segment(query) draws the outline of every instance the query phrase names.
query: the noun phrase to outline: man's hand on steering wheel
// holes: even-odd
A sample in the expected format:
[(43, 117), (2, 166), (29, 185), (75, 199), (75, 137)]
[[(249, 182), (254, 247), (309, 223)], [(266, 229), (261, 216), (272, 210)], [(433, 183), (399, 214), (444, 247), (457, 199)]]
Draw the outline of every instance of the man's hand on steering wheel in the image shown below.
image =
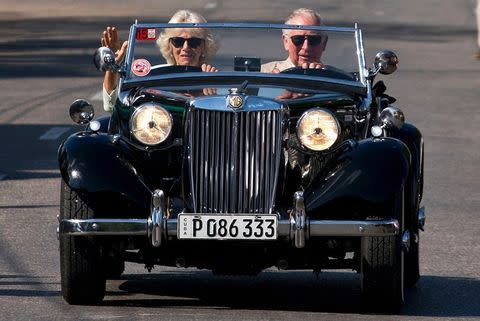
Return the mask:
[(304, 69), (320, 69), (324, 66), (323, 65), (322, 63), (312, 62), (310, 63), (304, 62), (301, 67)]

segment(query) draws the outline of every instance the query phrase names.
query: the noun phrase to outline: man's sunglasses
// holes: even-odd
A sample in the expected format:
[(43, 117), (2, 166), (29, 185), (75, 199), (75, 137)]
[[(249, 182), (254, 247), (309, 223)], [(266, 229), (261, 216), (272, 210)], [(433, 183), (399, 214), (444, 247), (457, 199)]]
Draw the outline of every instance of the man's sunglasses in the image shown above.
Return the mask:
[(182, 48), (186, 40), (188, 46), (191, 48), (196, 48), (200, 46), (203, 40), (202, 38), (192, 37), (193, 38), (174, 37), (170, 38), (170, 41), (175, 48)]
[(322, 41), (322, 39), (323, 39), (321, 35), (294, 35), (296, 36), (291, 36), (290, 38), (293, 44), (298, 47), (298, 46), (302, 46), (305, 40), (307, 39), (309, 45), (315, 46), (319, 45)]

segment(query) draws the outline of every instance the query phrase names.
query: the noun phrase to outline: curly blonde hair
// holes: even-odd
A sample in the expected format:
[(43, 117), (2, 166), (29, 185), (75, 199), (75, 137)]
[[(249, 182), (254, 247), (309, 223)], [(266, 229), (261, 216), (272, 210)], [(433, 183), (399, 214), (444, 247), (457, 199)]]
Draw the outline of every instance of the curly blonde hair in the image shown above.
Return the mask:
[[(183, 29), (179, 28), (165, 28), (157, 40), (157, 44), (160, 49), (161, 53), (166, 60), (168, 64), (177, 65), (173, 55), (171, 46), (169, 44), (169, 39), (185, 31), (195, 37), (203, 38), (205, 42), (205, 49), (200, 58), (200, 65), (204, 63), (210, 63), (218, 48), (213, 36), (209, 29), (203, 28), (187, 28)], [(201, 14), (188, 10), (178, 10), (172, 17), (168, 23), (206, 23), (207, 21)]]

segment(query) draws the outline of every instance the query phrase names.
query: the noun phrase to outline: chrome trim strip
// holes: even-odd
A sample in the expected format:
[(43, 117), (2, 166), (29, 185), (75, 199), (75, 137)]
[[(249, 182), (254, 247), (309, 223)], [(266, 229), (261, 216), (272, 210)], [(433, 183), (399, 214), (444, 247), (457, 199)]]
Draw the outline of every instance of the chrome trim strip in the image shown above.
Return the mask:
[(294, 29), (305, 30), (328, 31), (351, 33), (355, 32), (356, 28), (346, 27), (318, 26), (308, 25), (298, 25), (276, 24), (252, 23), (177, 23), (173, 24), (165, 23), (154, 23), (150, 24), (135, 24), (136, 28), (206, 28), (217, 29), (226, 28), (249, 29)]
[[(360, 110), (369, 110), (373, 99), (372, 95), (371, 84), (371, 80), (368, 78), (369, 74), (368, 68), (366, 67), (365, 54), (363, 39), (362, 30), (358, 28), (357, 22), (355, 25), (355, 37), (357, 48), (357, 55), (359, 67), (359, 74), (361, 83), (366, 87), (366, 98), (362, 101), (362, 105), (360, 106)], [(364, 135), (362, 136), (367, 137), (368, 131), (369, 126), (365, 126)], [(367, 119), (367, 124), (369, 123), (369, 119)]]
[(389, 219), (387, 220), (363, 221), (350, 221), (328, 220), (315, 220), (309, 222), (310, 232), (310, 236), (348, 236), (352, 237), (361, 236), (365, 237), (380, 236), (389, 236), (398, 235), (400, 231), (399, 221), (395, 219)]
[(73, 236), (78, 235), (86, 236), (97, 235), (143, 235), (147, 236), (147, 229), (148, 223), (146, 219), (62, 219), (59, 224), (59, 235), (66, 234)]
[(266, 98), (261, 98), (254, 96), (242, 96), (244, 100), (243, 107), (238, 109), (233, 109), (229, 106), (228, 101), (228, 95), (226, 96), (212, 96), (197, 98), (191, 101), (190, 106), (196, 109), (223, 111), (234, 112), (238, 113), (247, 112), (257, 111), (278, 110), (282, 109), (283, 106), (275, 100)]
[(367, 85), (366, 80), (368, 76), (368, 71), (366, 67), (365, 56), (363, 40), (362, 31), (363, 30), (359, 29), (357, 24), (355, 24), (355, 38), (357, 49), (357, 57), (359, 66), (359, 70), (360, 80), (362, 84), (366, 86)]
[[(127, 50), (126, 56), (124, 61), (125, 69), (125, 77), (120, 77), (120, 81), (118, 87), (118, 88), (122, 88), (124, 81), (129, 78), (131, 67), (131, 66), (130, 62), (133, 60), (134, 54), (131, 43), (132, 44), (133, 44), (135, 39), (136, 31), (139, 25), (135, 24), (130, 27), (130, 29), (128, 42), (129, 44)], [(119, 92), (118, 96), (120, 100), (122, 103), (127, 101), (125, 98), (128, 96), (127, 93), (123, 93), (120, 89)]]
[[(389, 236), (398, 235), (400, 232), (399, 222), (394, 219), (388, 219), (386, 220), (362, 221), (320, 220), (313, 220), (307, 221), (307, 232), (310, 237), (314, 236), (321, 237), (325, 236), (336, 237), (358, 237)], [(65, 219), (60, 222), (60, 234), (89, 236), (96, 235), (148, 235), (147, 228), (148, 224), (146, 219), (86, 219), (82, 220), (74, 219)], [(289, 237), (291, 232), (291, 222), (288, 220), (279, 220), (277, 232), (279, 237)], [(163, 233), (167, 236), (177, 236), (177, 219), (167, 219), (165, 223), (165, 229)]]
[(228, 164), (229, 179), (228, 181), (231, 186), (229, 189), (230, 193), (228, 203), (229, 207), (226, 210), (234, 213), (238, 211), (238, 183), (237, 181), (239, 168), (238, 167), (238, 157), (239, 153), (238, 149), (242, 147), (238, 145), (239, 119), (239, 114), (234, 112), (233, 117), (228, 117), (232, 122), (230, 129), (230, 134), (231, 142), (227, 152), (229, 151), (230, 155), (228, 159)]

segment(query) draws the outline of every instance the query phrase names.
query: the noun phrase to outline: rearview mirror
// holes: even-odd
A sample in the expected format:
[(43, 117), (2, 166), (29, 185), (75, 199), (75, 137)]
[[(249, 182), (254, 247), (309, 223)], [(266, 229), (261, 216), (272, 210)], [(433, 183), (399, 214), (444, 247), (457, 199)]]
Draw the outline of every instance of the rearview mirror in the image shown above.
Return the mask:
[(107, 47), (99, 47), (95, 52), (93, 60), (95, 65), (98, 70), (103, 71), (111, 70), (115, 71), (119, 71), (119, 67), (116, 63), (115, 59), (115, 55), (111, 49)]
[(396, 71), (398, 63), (398, 58), (396, 54), (392, 51), (388, 50), (385, 50), (378, 52), (375, 57), (374, 66), (377, 72), (379, 72), (386, 75), (390, 74)]

